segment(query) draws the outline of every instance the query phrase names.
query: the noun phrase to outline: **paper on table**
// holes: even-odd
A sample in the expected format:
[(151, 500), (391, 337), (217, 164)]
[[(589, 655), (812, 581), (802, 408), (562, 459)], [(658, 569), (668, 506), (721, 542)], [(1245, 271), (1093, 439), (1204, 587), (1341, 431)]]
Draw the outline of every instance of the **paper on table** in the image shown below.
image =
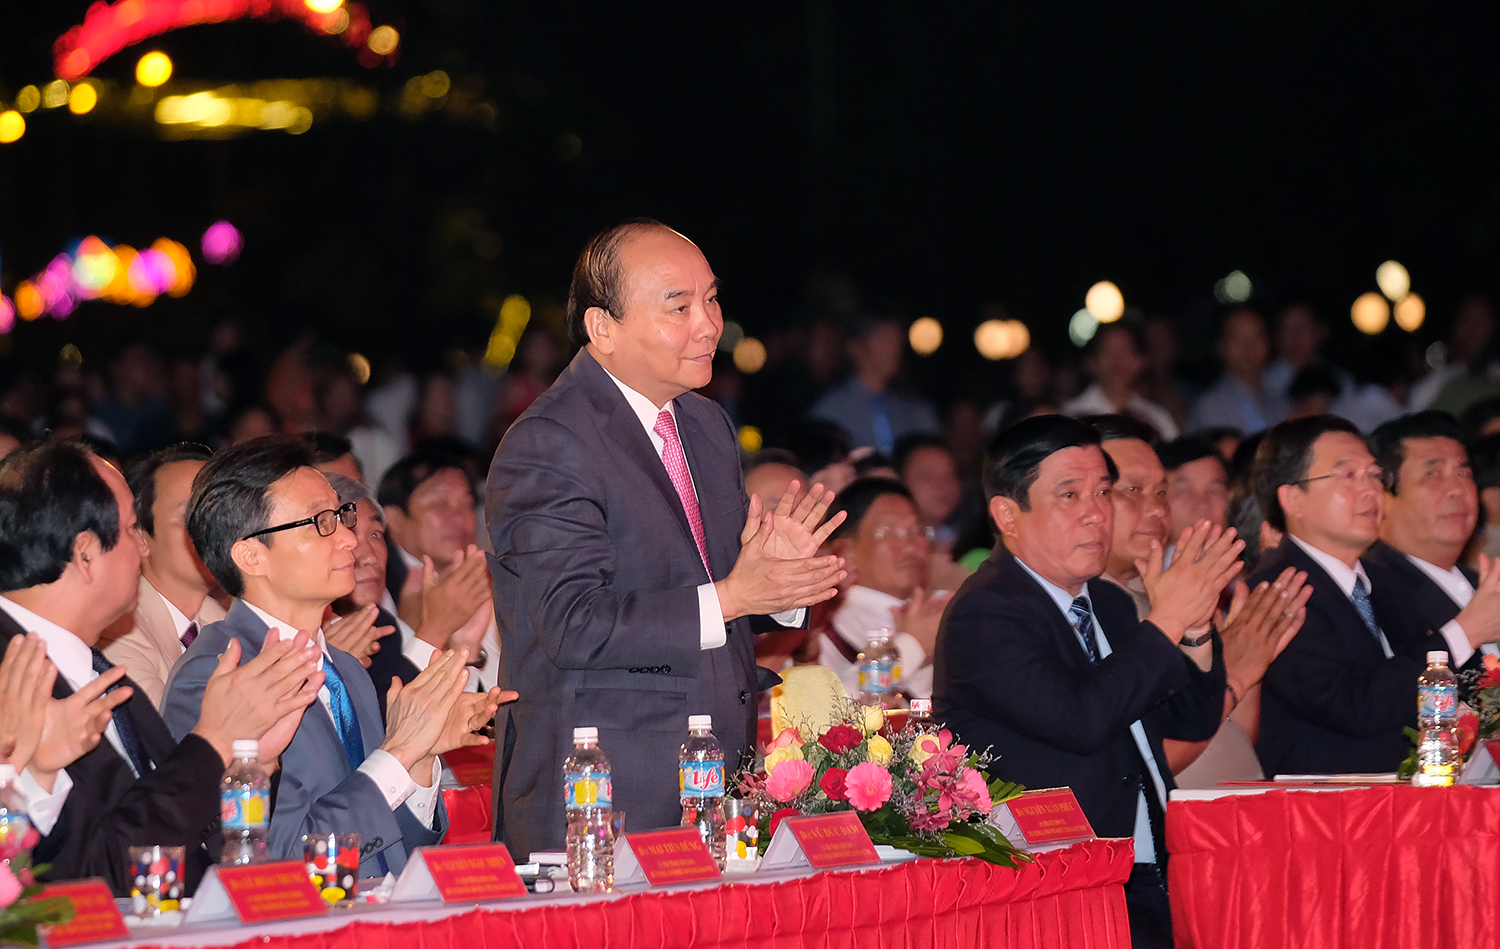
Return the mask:
[(1366, 785), (1405, 784), (1395, 773), (1344, 773), (1342, 774), (1278, 774), (1274, 776), (1274, 782), (1285, 784), (1315, 784)]

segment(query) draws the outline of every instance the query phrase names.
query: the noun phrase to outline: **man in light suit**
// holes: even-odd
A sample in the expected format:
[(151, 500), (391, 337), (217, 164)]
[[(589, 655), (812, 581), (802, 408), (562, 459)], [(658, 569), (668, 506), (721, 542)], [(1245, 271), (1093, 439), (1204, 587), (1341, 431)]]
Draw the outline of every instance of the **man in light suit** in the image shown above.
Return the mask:
[(496, 833), (516, 854), (559, 849), (566, 837), (561, 769), (576, 726), (595, 726), (612, 767), (614, 803), (638, 830), (680, 823), (676, 757), (691, 714), (710, 714), (731, 774), (753, 752), (757, 690), (750, 617), (771, 614), (793, 626), (800, 608), (832, 598), (843, 574), (839, 558), (814, 556), (838, 517), (818, 528), (832, 495), (820, 489), (783, 497), (774, 513), (744, 494), (734, 428), (722, 408), (691, 392), (709, 382), (722, 324), (716, 277), (696, 245), (658, 222), (633, 222), (602, 232), (587, 245), (574, 270), (567, 317), (572, 340), (584, 346), (567, 370), (508, 430), (489, 472), (486, 515), (496, 559), (492, 569), (503, 651), (503, 685), (524, 687), (523, 699), (497, 716), (496, 731), (505, 741), (496, 761)]
[(355, 504), (341, 505), (325, 476), (314, 468), (312, 449), (297, 436), (270, 435), (221, 450), (196, 477), (188, 508), (188, 531), (219, 584), (238, 598), (224, 621), (205, 629), (174, 668), (164, 701), (163, 716), (176, 735), (184, 732), (197, 712), (208, 671), (231, 642), (238, 642), (246, 658), (257, 656), (266, 645), (306, 631), (317, 648), (324, 679), (318, 702), (304, 716), (281, 757), (281, 776), (270, 822), (268, 848), (274, 860), (300, 857), (302, 834), (358, 831), (362, 838), (362, 875), (400, 872), (412, 847), (438, 843), (447, 826), (438, 791), (439, 753), (485, 740), (469, 733), (493, 715), (500, 692), (463, 694), (465, 652), (446, 652), (405, 687), (393, 680), (388, 695), (388, 728), (383, 728), (374, 690), (363, 666), (349, 654), (326, 645), (319, 629), (330, 603), (354, 589)]
[(185, 442), (154, 453), (132, 467), (128, 478), (145, 547), (136, 610), (112, 624), (101, 637), (100, 647), (110, 662), (127, 667), (138, 688), (159, 708), (170, 669), (201, 629), (224, 618), (226, 612), (210, 594), (215, 583), (195, 551), (186, 529), (186, 507), (194, 477), (213, 453), (205, 446)]

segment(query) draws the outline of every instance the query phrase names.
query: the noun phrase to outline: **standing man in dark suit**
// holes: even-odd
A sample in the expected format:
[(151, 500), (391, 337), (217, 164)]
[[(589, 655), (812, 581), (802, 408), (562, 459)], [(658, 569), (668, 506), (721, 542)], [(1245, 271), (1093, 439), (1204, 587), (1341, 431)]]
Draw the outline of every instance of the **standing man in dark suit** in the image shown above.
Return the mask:
[(843, 573), (839, 558), (813, 556), (840, 517), (816, 528), (833, 495), (820, 489), (784, 497), (773, 514), (745, 496), (734, 429), (721, 407), (691, 391), (708, 383), (722, 326), (717, 280), (702, 253), (683, 236), (656, 222), (635, 222), (610, 229), (590, 240), (575, 268), (568, 306), (569, 335), (583, 347), (567, 370), (509, 429), (494, 458), (488, 482), (487, 515), (496, 561), (492, 567), (506, 686), (524, 687), (522, 700), (502, 710), (495, 727), (505, 742), (496, 762), (496, 833), (516, 854), (559, 849), (566, 837), (561, 769), (576, 726), (595, 726), (613, 769), (614, 803), (637, 829), (676, 825), (680, 820), (676, 756), (691, 714), (710, 714), (731, 773), (753, 751), (757, 684), (749, 617), (794, 610), (831, 598)]
[(270, 435), (222, 449), (197, 476), (188, 507), (188, 531), (214, 578), (236, 599), (225, 620), (205, 628), (172, 670), (162, 714), (175, 735), (187, 732), (203, 699), (205, 683), (217, 656), (236, 642), (248, 658), (289, 638), (311, 632), (312, 657), (324, 676), (315, 705), (303, 716), (280, 757), (281, 774), (270, 820), (268, 848), (274, 860), (299, 857), (302, 834), (356, 831), (362, 836), (362, 875), (400, 872), (412, 847), (438, 843), (447, 825), (438, 793), (439, 755), (458, 746), (486, 741), (468, 733), (493, 715), (500, 693), (464, 693), (466, 652), (446, 652), (403, 688), (398, 679), (391, 681), (385, 728), (366, 669), (348, 653), (327, 645), (319, 628), (330, 602), (353, 589), (356, 506), (341, 504), (325, 476), (314, 467), (312, 449), (298, 436)]
[(298, 642), (287, 643), (238, 668), (237, 647), (212, 662), (200, 714), (190, 717), (176, 742), (148, 698), (94, 647), (105, 627), (134, 608), (143, 550), (131, 495), (121, 474), (75, 442), (49, 441), (10, 454), (0, 472), (0, 652), (31, 632), (41, 636), (58, 671), (52, 696), (65, 701), (92, 694), (102, 681), (127, 697), (104, 730), (105, 740), (67, 766), (39, 752), (17, 782), (41, 837), (33, 855), (38, 862), (51, 864), (51, 879), (103, 876), (116, 896), (128, 896), (127, 847), (146, 843), (187, 847), (187, 883), (190, 893), (218, 846), (218, 785), (236, 739), (260, 739), (262, 754), (274, 762), (322, 679)]
[[(1114, 513), (1111, 495), (1117, 472), (1091, 425), (1059, 415), (1025, 420), (997, 437), (986, 466), (985, 485), (991, 518), (1002, 536), (992, 556), (953, 596), (937, 638), (933, 714), (973, 747), (992, 747), (998, 757), (996, 773), (1034, 788), (1070, 786), (1098, 835), (1135, 838), (1137, 864), (1125, 888), (1134, 946), (1171, 946), (1170, 913), (1161, 871), (1166, 861), (1162, 822), (1168, 793), (1174, 787), (1161, 740), (1205, 741), (1215, 734), (1224, 710), (1225, 680), (1221, 643), (1207, 626), (1220, 592), (1235, 575), (1241, 542), (1204, 522), (1182, 535), (1172, 568), (1162, 571), (1159, 543), (1142, 571), (1152, 608), (1141, 622), (1130, 596), (1112, 583), (1098, 582), (1110, 555)], [(1206, 672), (1186, 653), (1185, 633), (1201, 627), (1213, 646)]]
[[(1484, 653), (1500, 657), (1500, 651), (1490, 639), (1500, 638), (1500, 572), (1481, 555), (1490, 584), (1482, 584), (1480, 574), (1458, 561), (1478, 522), (1479, 496), (1461, 428), (1447, 413), (1426, 411), (1392, 419), (1378, 427), (1369, 437), (1372, 450), (1385, 475), (1385, 513), (1380, 530), (1380, 538), (1364, 557), (1382, 566), (1398, 579), (1404, 600), (1425, 630), (1441, 630), (1449, 643), (1451, 667), (1479, 668)], [(1466, 631), (1472, 628), (1485, 640), (1477, 651), (1470, 648)]]
[(1402, 729), (1415, 725), (1415, 687), (1429, 650), (1468, 655), (1493, 636), (1494, 618), (1481, 616), (1482, 603), (1458, 623), (1435, 629), (1413, 611), (1408, 585), (1378, 562), (1363, 555), (1379, 537), (1386, 476), (1353, 423), (1336, 416), (1320, 415), (1285, 421), (1269, 430), (1257, 451), (1252, 475), (1257, 498), (1269, 524), (1286, 535), (1278, 548), (1265, 554), (1250, 583), (1274, 577), (1289, 565), (1305, 572), (1312, 590), (1302, 631), (1270, 666), (1264, 679), (1258, 752), (1266, 774), (1395, 771), (1411, 749)]

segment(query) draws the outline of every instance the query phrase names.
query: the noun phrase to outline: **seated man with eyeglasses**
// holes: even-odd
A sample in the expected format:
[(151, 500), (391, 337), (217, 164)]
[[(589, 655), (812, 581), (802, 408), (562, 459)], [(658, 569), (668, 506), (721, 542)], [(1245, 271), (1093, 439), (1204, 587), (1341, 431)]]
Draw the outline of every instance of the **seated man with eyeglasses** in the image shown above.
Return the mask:
[(952, 591), (926, 592), (922, 588), (928, 574), (932, 528), (923, 526), (909, 490), (901, 482), (886, 478), (866, 477), (855, 480), (835, 498), (829, 516), (845, 510), (847, 518), (830, 536), (831, 553), (844, 557), (854, 583), (821, 640), (819, 663), (837, 672), (852, 697), (859, 691), (857, 655), (866, 647), (871, 631), (889, 629), (902, 661), (896, 689), (910, 697), (930, 697), (932, 686), (932, 657), (938, 624)]
[(313, 447), (296, 436), (270, 435), (221, 450), (196, 476), (187, 509), (187, 529), (206, 566), (235, 600), (225, 620), (205, 628), (174, 667), (167, 686), (162, 716), (179, 738), (196, 718), (206, 679), (230, 640), (239, 641), (245, 661), (257, 655), (265, 643), (307, 631), (322, 654), (323, 687), (317, 703), (299, 721), (286, 720), (292, 735), (280, 759), (281, 773), (271, 813), (268, 846), (272, 859), (300, 858), (303, 834), (359, 832), (362, 839), (361, 876), (400, 872), (412, 847), (437, 844), (447, 827), (438, 792), (439, 754), (460, 746), (486, 742), (471, 732), (491, 720), (500, 700), (500, 690), (466, 694), (465, 650), (444, 652), (407, 685), (391, 680), (384, 728), (372, 682), (358, 659), (326, 643), (320, 629), (329, 603), (353, 591), (356, 504), (341, 504), (325, 476), (314, 467)]
[(1322, 415), (1289, 420), (1270, 428), (1258, 448), (1252, 472), (1256, 496), (1269, 524), (1286, 534), (1279, 547), (1264, 554), (1250, 584), (1274, 578), (1289, 565), (1305, 572), (1312, 591), (1301, 631), (1271, 664), (1264, 678), (1259, 738), (1256, 747), (1265, 774), (1304, 773), (1392, 772), (1412, 749), (1402, 729), (1415, 725), (1415, 684), (1430, 649), (1466, 655), (1481, 644), (1447, 640), (1446, 635), (1466, 636), (1456, 625), (1435, 632), (1408, 607), (1409, 591), (1399, 577), (1365, 553), (1378, 539), (1384, 500), (1383, 473), (1355, 425), (1337, 416)]

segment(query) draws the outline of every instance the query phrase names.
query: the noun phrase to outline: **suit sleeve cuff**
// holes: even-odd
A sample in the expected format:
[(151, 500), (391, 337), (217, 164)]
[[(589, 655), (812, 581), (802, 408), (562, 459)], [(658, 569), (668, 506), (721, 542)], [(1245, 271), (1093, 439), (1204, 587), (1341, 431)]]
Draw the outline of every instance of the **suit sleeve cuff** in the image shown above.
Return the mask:
[(708, 650), (724, 646), (727, 642), (727, 634), (722, 609), (714, 584), (710, 582), (697, 587), (700, 621), (700, 650)]
[(1453, 618), (1441, 627), (1440, 631), (1449, 646), (1450, 658), (1449, 668), (1457, 669), (1466, 664), (1476, 651), (1469, 641), (1467, 635), (1457, 620)]
[(404, 804), (423, 827), (433, 828), (433, 820), (440, 788), (441, 762), (434, 758), (432, 781), (429, 787), (423, 787), (412, 782), (412, 789)]
[(60, 815), (73, 784), (71, 777), (65, 769), (57, 773), (52, 792), (45, 791), (36, 780), (29, 769), (22, 770), (14, 786), (26, 800), (28, 817), (38, 833), (45, 836), (51, 833)]
[(425, 670), (435, 654), (439, 653), (438, 649), (425, 641), (413, 636), (413, 638), (403, 646), (402, 654), (420, 671)]
[(382, 749), (375, 749), (357, 769), (372, 779), (392, 810), (402, 805), (418, 791), (422, 789), (411, 778), (410, 774), (393, 755)]
[(803, 627), (805, 620), (806, 608), (797, 608), (770, 615), (771, 618), (781, 626), (793, 629)]

